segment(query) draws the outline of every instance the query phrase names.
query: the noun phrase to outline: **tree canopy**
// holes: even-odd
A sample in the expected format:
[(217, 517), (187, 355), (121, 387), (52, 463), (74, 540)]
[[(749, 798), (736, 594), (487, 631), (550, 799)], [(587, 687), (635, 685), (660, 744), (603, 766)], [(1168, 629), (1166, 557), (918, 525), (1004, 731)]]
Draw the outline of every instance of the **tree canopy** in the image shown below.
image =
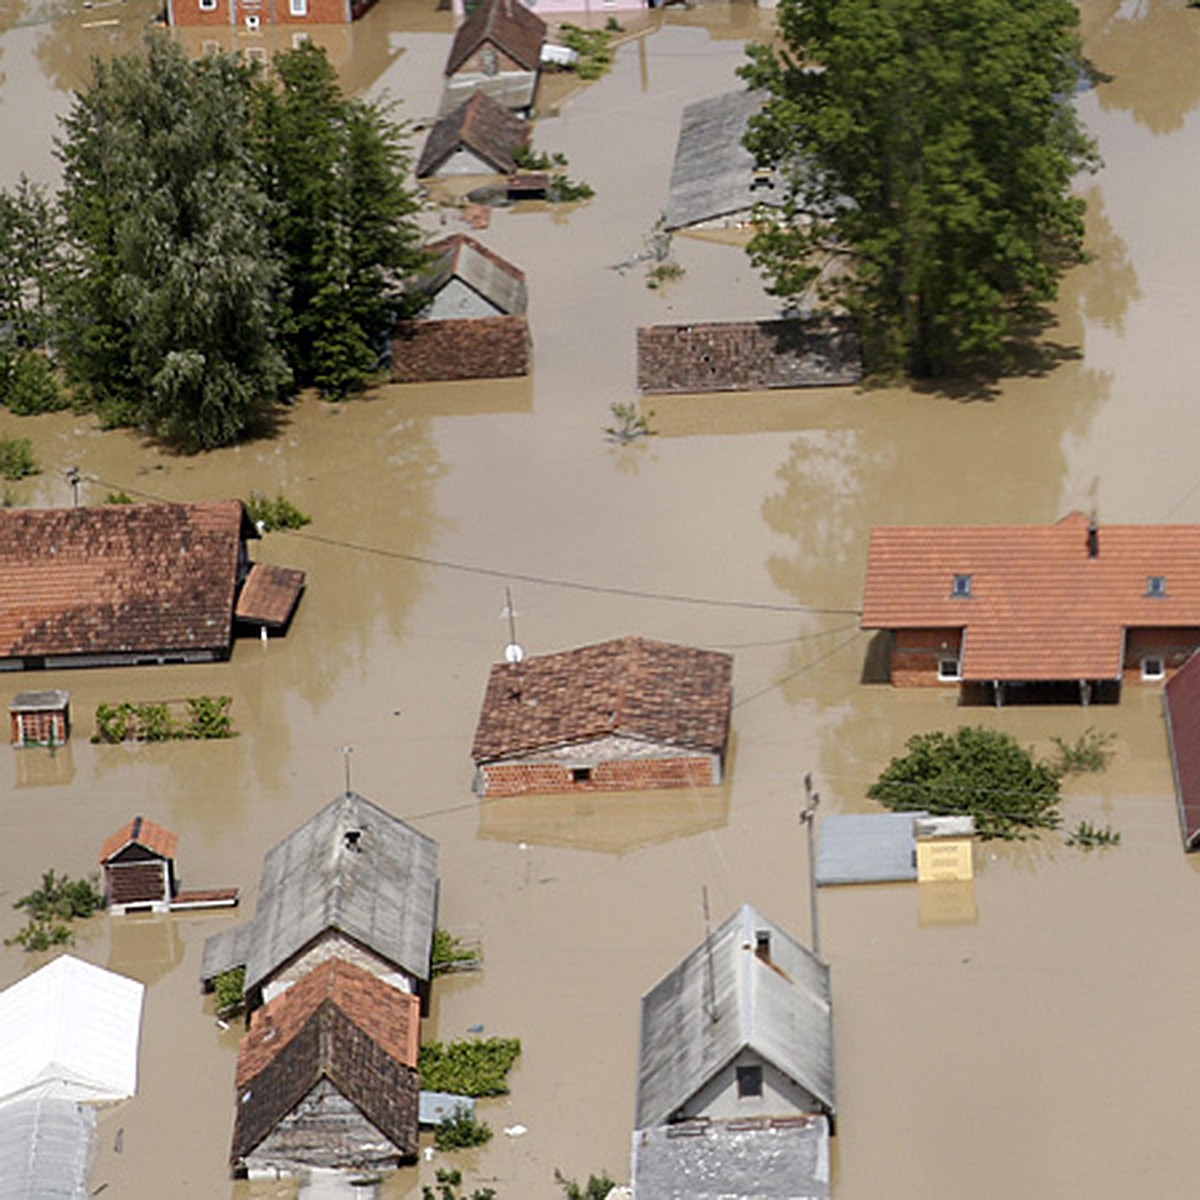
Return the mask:
[(936, 732), (913, 735), (906, 744), (906, 754), (895, 756), (866, 794), (894, 811), (924, 811), (935, 815), (968, 814), (975, 817), (977, 831), (983, 838), (1017, 838), (1027, 831), (1058, 828), (1059, 775), (1048, 765), (1037, 761), (1007, 733), (982, 727), (963, 727), (951, 734)]
[(821, 303), (843, 308), (858, 319), (869, 369), (877, 373), (950, 374), (998, 357), (1008, 339), (1036, 322), (1067, 266), (1081, 259), (1084, 204), (1068, 190), (1076, 172), (1095, 163), (1094, 149), (1079, 127), (1071, 102), (1082, 68), (1072, 0), (780, 0), (778, 47), (754, 46), (742, 75), (769, 94), (763, 114), (753, 122), (747, 143), (762, 162), (780, 166), (787, 185), (780, 218), (761, 227), (749, 249), (776, 295), (804, 302), (813, 291)]

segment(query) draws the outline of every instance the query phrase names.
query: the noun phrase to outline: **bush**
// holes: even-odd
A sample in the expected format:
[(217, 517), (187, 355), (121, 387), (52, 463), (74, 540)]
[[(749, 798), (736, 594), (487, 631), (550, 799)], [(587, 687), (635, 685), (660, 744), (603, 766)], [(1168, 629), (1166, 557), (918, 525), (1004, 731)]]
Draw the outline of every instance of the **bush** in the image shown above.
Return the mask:
[(462, 1184), (462, 1173), (456, 1169), (445, 1169), (439, 1168), (436, 1172), (436, 1179), (439, 1186), (436, 1191), (427, 1185), (422, 1186), (422, 1200), (496, 1200), (496, 1191), (491, 1188), (476, 1189), (468, 1195), (458, 1193), (456, 1189)]
[(606, 1200), (611, 1191), (619, 1185), (604, 1172), (598, 1176), (589, 1174), (588, 1183), (584, 1186), (565, 1176), (556, 1168), (554, 1173), (556, 1182), (561, 1186), (568, 1200)]
[(431, 1042), (420, 1046), (419, 1065), (422, 1089), (447, 1092), (472, 1097), (503, 1095), (508, 1093), (507, 1074), (520, 1052), (520, 1039), (490, 1038), (486, 1039), (465, 1039), (449, 1043)]
[(35, 350), (21, 349), (0, 358), (0, 401), (16, 415), (33, 415), (64, 409), (68, 404), (68, 399), (60, 385), (57, 373), (45, 355)]
[(27, 438), (13, 438), (5, 437), (0, 439), (0, 477), (10, 481), (15, 481), (40, 472), (33, 455), (31, 441)]
[(1111, 732), (1101, 733), (1089, 726), (1072, 744), (1057, 736), (1051, 739), (1056, 748), (1056, 753), (1046, 764), (1060, 776), (1085, 773), (1098, 773), (1105, 770), (1113, 754), (1112, 747), (1116, 735)]
[(186, 719), (178, 719), (172, 714), (170, 702), (135, 703), (123, 702), (117, 705), (99, 704), (95, 712), (96, 730), (91, 739), (93, 743), (118, 744), (127, 740), (158, 742), (170, 740), (205, 740), (233, 737), (234, 733), (229, 713), (232, 697), (200, 695), (183, 700), (188, 714)]
[(245, 966), (237, 966), (218, 975), (213, 980), (217, 1015), (223, 1017), (232, 1016), (244, 1007)]
[(1104, 848), (1120, 844), (1121, 838), (1120, 832), (1107, 825), (1101, 827), (1084, 820), (1079, 823), (1066, 840), (1066, 844), (1088, 850), (1098, 847)]
[(252, 491), (249, 498), (244, 502), (247, 514), (253, 522), (265, 532), (284, 530), (297, 529), (311, 523), (311, 517), (301, 511), (279, 492), (273, 500), (258, 491)]
[(228, 738), (233, 736), (231, 717), (229, 711), (232, 701), (230, 696), (224, 695), (215, 697), (206, 695), (187, 698), (189, 717), (181, 736), (192, 739), (203, 740)]
[(452, 1114), (439, 1123), (434, 1130), (434, 1142), (437, 1149), (443, 1151), (469, 1148), (486, 1144), (494, 1136), (491, 1127), (485, 1122), (478, 1120), (466, 1106), (460, 1104)]
[(98, 879), (95, 875), (77, 880), (65, 875), (58, 877), (52, 868), (43, 874), (41, 886), (15, 902), (13, 907), (26, 910), (31, 920), (13, 937), (5, 939), (5, 945), (19, 944), (27, 951), (41, 951), (72, 941), (70, 922), (77, 918), (87, 917), (103, 906), (103, 897), (97, 888)]
[(434, 933), (431, 960), (432, 973), (434, 977), (462, 969), (469, 969), (479, 964), (482, 956), (481, 949), (477, 946), (468, 946), (455, 936), (442, 928), (435, 928)]

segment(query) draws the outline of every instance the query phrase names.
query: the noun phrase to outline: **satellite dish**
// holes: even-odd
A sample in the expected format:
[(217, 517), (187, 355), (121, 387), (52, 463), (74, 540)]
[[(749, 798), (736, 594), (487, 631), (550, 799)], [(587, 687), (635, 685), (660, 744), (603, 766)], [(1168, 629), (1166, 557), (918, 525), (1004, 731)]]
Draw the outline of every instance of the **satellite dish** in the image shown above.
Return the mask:
[(523, 648), (518, 644), (514, 642), (507, 645), (505, 649), (505, 659), (507, 663), (515, 665), (523, 661), (525, 654)]

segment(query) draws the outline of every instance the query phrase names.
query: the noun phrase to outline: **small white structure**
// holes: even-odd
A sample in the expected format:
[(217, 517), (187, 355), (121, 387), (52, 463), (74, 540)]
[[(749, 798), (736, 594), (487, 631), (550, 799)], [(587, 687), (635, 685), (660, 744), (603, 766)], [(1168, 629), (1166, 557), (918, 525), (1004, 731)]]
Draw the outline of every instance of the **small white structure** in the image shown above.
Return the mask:
[(48, 1096), (86, 1102), (116, 1101), (136, 1094), (137, 1058), (144, 985), (66, 954), (0, 993), (0, 1098)]

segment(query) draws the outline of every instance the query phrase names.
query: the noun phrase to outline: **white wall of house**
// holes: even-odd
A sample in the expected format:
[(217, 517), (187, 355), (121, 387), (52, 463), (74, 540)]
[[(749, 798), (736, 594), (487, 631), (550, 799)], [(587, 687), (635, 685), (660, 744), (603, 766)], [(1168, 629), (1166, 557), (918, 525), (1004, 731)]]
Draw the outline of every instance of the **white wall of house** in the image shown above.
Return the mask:
[(498, 174), (494, 167), (468, 148), (460, 147), (447, 157), (435, 172), (435, 176), (493, 176)]
[[(686, 1103), (682, 1116), (688, 1117), (708, 1117), (716, 1119), (769, 1116), (777, 1117), (820, 1111), (820, 1105), (812, 1095), (751, 1050), (744, 1050), (733, 1063), (718, 1073)], [(738, 1067), (761, 1068), (762, 1090), (759, 1096), (739, 1096)]]
[(436, 320), (491, 317), (505, 315), (500, 309), (457, 278), (452, 278), (437, 294), (429, 308), (422, 312), (421, 319)]
[(336, 931), (331, 930), (320, 936), (267, 980), (263, 987), (264, 1002), (269, 1002), (318, 966), (332, 958), (339, 958), (362, 968), (401, 991), (411, 993), (417, 992), (417, 981), (391, 963)]

